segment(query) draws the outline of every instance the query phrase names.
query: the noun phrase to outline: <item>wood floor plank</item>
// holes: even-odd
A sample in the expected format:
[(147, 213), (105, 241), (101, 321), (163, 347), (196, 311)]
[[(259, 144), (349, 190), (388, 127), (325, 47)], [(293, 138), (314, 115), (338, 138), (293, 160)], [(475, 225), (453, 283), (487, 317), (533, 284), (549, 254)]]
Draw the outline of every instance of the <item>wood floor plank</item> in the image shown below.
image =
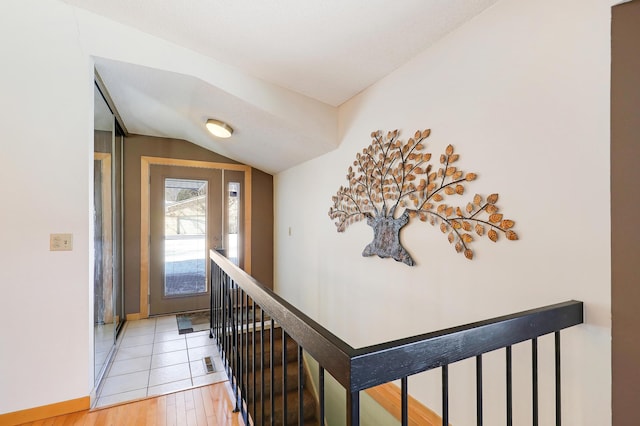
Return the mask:
[(189, 426), (197, 426), (197, 422), (195, 414), (195, 408), (193, 394), (193, 389), (188, 390), (183, 392), (185, 399), (185, 408), (187, 424)]
[(163, 395), (157, 398), (157, 407), (155, 421), (149, 424), (160, 426), (166, 426), (167, 422), (167, 397)]
[(212, 403), (213, 399), (210, 392), (210, 386), (206, 386), (201, 388), (200, 389), (206, 415), (207, 418), (215, 416)]
[(174, 426), (178, 425), (217, 426), (245, 426), (239, 413), (233, 413), (233, 403), (228, 382), (223, 382), (203, 387), (191, 389), (179, 392), (91, 411), (87, 410), (27, 423), (21, 426), (118, 426), (123, 425), (130, 426)]
[(167, 399), (166, 406), (167, 409), (166, 414), (166, 426), (176, 426), (177, 424), (176, 394), (171, 394), (167, 395)]
[(175, 394), (176, 398), (176, 424), (179, 426), (187, 426), (187, 420), (186, 409), (185, 396), (183, 392), (179, 392)]
[(157, 418), (157, 413), (159, 401), (159, 398), (148, 399), (148, 408), (146, 411), (146, 416), (144, 420), (144, 424), (147, 425), (156, 425), (155, 419)]
[(197, 423), (200, 426), (206, 426), (207, 422), (206, 418), (207, 418), (203, 397), (202, 392), (202, 388), (196, 388), (192, 390), (194, 402), (194, 406)]
[(96, 426), (97, 422), (97, 419), (99, 415), (99, 413), (94, 411), (95, 412), (89, 412), (87, 415), (86, 421), (84, 422), (84, 426)]
[(64, 421), (61, 424), (64, 426), (73, 426), (78, 425), (83, 423), (82, 419), (87, 416), (86, 415), (86, 414), (83, 410), (82, 412), (72, 413), (68, 415), (60, 417), (64, 417)]

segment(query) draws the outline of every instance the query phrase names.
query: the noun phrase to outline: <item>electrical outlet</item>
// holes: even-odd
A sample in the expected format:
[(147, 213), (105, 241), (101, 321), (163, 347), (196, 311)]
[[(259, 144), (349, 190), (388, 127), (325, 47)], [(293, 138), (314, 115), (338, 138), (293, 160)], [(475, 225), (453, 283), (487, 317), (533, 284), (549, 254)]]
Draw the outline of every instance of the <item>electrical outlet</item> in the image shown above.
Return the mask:
[(50, 234), (50, 251), (71, 251), (73, 248), (73, 234)]

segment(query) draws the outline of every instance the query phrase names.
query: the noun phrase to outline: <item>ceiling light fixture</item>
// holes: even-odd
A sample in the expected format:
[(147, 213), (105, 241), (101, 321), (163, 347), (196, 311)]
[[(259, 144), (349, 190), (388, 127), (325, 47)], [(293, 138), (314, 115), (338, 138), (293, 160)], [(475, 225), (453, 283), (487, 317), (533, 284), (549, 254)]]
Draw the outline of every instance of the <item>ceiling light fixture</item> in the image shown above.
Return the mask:
[(233, 128), (227, 124), (221, 121), (214, 119), (208, 119), (206, 123), (206, 127), (209, 131), (211, 133), (215, 136), (221, 138), (229, 138), (233, 132)]

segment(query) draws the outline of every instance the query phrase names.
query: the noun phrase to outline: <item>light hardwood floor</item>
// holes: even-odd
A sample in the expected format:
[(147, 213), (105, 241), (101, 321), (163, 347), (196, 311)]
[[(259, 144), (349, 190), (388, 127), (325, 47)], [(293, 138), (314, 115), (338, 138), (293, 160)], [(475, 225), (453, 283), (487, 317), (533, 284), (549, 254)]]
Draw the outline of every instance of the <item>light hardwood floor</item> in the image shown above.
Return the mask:
[(167, 426), (190, 425), (203, 426), (244, 426), (244, 422), (238, 413), (231, 412), (233, 408), (230, 396), (229, 381), (215, 384), (133, 402), (92, 411), (84, 411), (23, 424), (31, 426), (74, 426), (78, 425), (87, 426)]

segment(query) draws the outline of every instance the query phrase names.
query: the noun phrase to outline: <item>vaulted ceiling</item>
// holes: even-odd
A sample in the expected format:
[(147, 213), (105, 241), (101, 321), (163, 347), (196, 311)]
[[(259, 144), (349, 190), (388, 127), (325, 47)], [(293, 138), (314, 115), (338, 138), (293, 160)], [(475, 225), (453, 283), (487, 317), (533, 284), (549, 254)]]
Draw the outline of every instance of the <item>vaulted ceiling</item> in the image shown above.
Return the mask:
[[(165, 40), (229, 66), (233, 72), (280, 89), (285, 99), (291, 92), (324, 110), (334, 109), (402, 65), (435, 42), (497, 1), (490, 0), (183, 0), (63, 0), (69, 4)], [(129, 132), (185, 139), (271, 173), (280, 171), (335, 148), (337, 142), (337, 131), (324, 138), (316, 138), (247, 99), (225, 90), (225, 86), (190, 75), (97, 57), (96, 68), (104, 80)], [(227, 121), (237, 130), (232, 141), (222, 143), (203, 132), (203, 119), (209, 116)]]

